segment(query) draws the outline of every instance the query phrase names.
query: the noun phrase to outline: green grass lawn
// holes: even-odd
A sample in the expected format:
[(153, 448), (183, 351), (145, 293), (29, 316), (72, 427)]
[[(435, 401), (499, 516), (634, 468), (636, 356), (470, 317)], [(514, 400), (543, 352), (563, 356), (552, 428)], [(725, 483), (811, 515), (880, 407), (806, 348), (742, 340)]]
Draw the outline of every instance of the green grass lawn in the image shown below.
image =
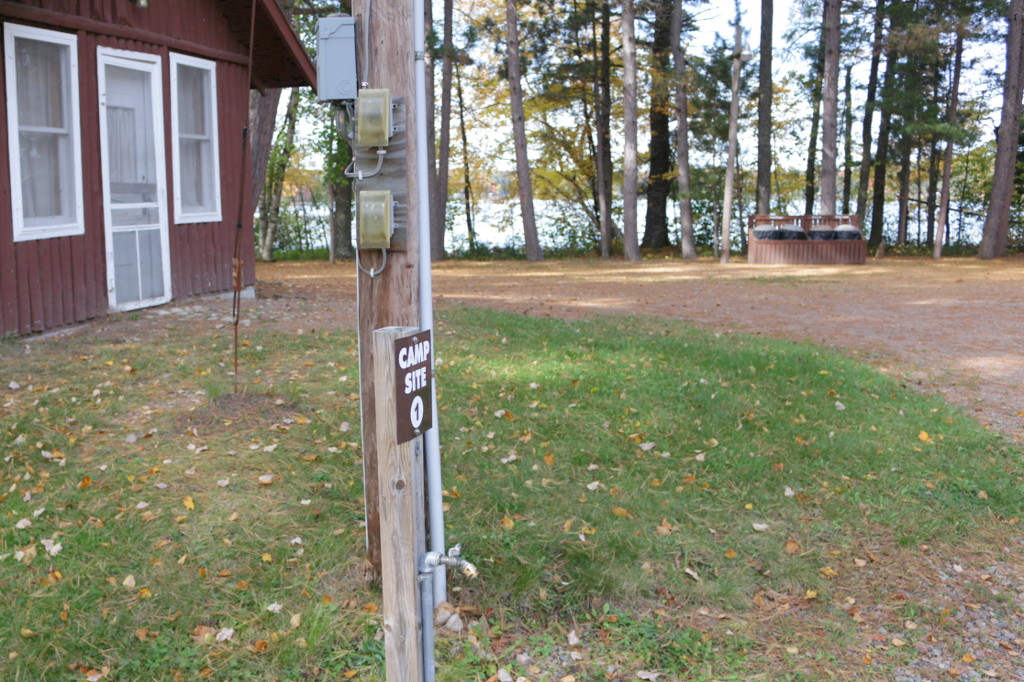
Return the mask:
[[(750, 629), (695, 625), (691, 614), (743, 614), (768, 597), (814, 612), (837, 650), (857, 625), (831, 617), (839, 586), (880, 548), (973, 542), (980, 530), (1012, 522), (1024, 506), (1020, 453), (948, 405), (820, 347), (734, 334), (716, 335), (673, 322), (618, 318), (567, 322), (464, 309), (441, 315), (435, 341), (449, 539), (482, 568), (478, 581), (452, 583), (452, 598), (476, 623), (462, 635), (445, 635), (438, 646), (440, 680), (488, 679), (500, 665), (532, 679), (635, 679), (637, 670), (659, 671), (671, 679), (745, 679), (765, 671), (758, 632)], [(363, 583), (363, 517), (355, 335), (246, 330), (240, 397), (231, 393), (231, 344), (226, 330), (194, 324), (148, 331), (145, 320), (123, 321), (124, 339), (86, 333), (36, 342), (4, 341), (0, 353), (0, 680), (228, 680), (383, 679), (378, 587)], [(832, 655), (825, 646), (770, 679), (809, 679)], [(568, 633), (585, 639), (586, 657), (569, 658)]]

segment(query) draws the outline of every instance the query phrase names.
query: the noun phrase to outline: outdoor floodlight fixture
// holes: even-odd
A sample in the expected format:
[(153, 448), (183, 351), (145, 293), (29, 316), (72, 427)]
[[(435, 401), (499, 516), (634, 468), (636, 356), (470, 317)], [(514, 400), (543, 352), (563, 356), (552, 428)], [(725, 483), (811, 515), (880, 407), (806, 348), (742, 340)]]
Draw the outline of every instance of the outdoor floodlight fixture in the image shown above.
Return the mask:
[(365, 89), (359, 92), (356, 102), (356, 110), (357, 116), (356, 127), (357, 145), (363, 147), (382, 147), (387, 146), (392, 133), (391, 110), (391, 97), (388, 89)]
[(358, 245), (361, 249), (375, 248), (386, 249), (390, 248), (394, 222), (392, 193), (387, 190), (362, 190), (357, 193)]

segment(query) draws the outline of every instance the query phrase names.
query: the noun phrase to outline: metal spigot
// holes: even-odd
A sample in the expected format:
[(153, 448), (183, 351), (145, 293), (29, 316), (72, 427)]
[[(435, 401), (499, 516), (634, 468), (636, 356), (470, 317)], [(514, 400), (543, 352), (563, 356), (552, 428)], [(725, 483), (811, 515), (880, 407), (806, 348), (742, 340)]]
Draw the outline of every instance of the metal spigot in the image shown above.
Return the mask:
[(449, 549), (447, 556), (440, 556), (437, 561), (441, 565), (454, 568), (459, 570), (468, 578), (476, 578), (479, 574), (477, 567), (472, 563), (461, 557), (461, 544), (457, 544)]

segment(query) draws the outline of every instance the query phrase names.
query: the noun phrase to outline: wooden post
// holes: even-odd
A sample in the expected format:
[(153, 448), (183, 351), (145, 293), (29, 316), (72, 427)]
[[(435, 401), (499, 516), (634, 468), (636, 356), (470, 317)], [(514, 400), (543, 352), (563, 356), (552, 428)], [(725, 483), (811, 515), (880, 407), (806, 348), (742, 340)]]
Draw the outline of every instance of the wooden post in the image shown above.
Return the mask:
[(386, 662), (386, 679), (390, 682), (419, 682), (422, 678), (422, 626), (419, 611), (418, 559), (425, 550), (424, 532), (423, 463), (422, 436), (398, 445), (397, 440), (395, 340), (419, 331), (413, 327), (389, 327), (373, 332), (375, 368), (373, 377), (376, 387), (376, 439), (378, 458), (378, 479), (380, 495), (380, 514), (384, 635)]
[[(417, 212), (416, 151), (418, 142), (414, 124), (415, 116), (412, 0), (395, 0), (372, 2), (370, 16), (366, 15), (367, 0), (353, 0), (353, 13), (357, 20), (360, 67), (360, 79), (372, 88), (388, 88), (392, 97), (404, 97), (406, 110), (406, 181), (408, 204), (405, 250), (389, 251), (386, 267), (381, 274), (371, 277), (360, 269), (357, 274), (357, 286), (360, 371), (361, 419), (363, 448), (364, 500), (366, 515), (367, 559), (378, 576), (381, 571), (380, 495), (378, 488), (378, 453), (374, 379), (375, 373), (372, 337), (374, 330), (393, 325), (414, 326), (419, 325), (418, 228)], [(366, 268), (379, 267), (381, 254), (368, 251), (360, 254)], [(368, 59), (364, 59), (364, 47), (368, 47)]]

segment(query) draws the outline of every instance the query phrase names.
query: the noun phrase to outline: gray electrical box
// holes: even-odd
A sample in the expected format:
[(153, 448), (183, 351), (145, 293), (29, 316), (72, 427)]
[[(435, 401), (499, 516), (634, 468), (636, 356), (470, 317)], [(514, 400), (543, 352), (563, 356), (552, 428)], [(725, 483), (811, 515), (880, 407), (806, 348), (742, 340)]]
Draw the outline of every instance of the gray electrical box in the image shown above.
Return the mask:
[(318, 47), (317, 57), (318, 101), (345, 100), (356, 100), (358, 85), (356, 54), (356, 27), (355, 18), (348, 16), (329, 16), (318, 20)]

